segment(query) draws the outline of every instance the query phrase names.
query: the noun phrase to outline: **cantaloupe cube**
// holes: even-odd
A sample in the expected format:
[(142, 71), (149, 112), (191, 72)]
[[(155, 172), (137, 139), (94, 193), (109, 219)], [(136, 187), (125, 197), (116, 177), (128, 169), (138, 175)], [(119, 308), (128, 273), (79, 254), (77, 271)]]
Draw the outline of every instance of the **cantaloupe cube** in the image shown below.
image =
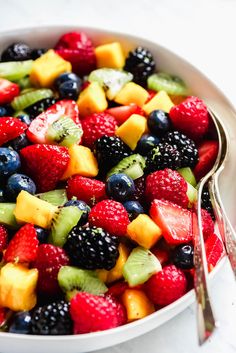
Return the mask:
[(141, 107), (144, 105), (149, 95), (149, 94), (144, 88), (137, 84), (133, 82), (129, 82), (123, 87), (115, 97), (115, 102), (120, 104), (123, 105), (128, 105), (132, 103), (134, 103)]
[(80, 145), (72, 145), (69, 149), (70, 160), (68, 164), (67, 168), (64, 174), (61, 179), (64, 180), (76, 174), (78, 174), (82, 176), (91, 177), (95, 177), (98, 173), (98, 166), (97, 161), (94, 155), (90, 149), (84, 146)]
[(138, 142), (142, 136), (142, 135), (148, 131), (147, 124), (147, 119), (144, 117), (140, 115), (136, 114), (132, 114), (124, 123), (117, 128), (115, 134), (119, 137), (133, 150), (136, 148)]
[(123, 67), (125, 63), (125, 57), (120, 43), (118, 42), (112, 42), (114, 43), (110, 43), (102, 45), (101, 45), (95, 48), (95, 52), (97, 65), (98, 68), (114, 68), (118, 69)]
[(159, 91), (149, 102), (145, 104), (142, 108), (147, 115), (148, 115), (154, 110), (162, 110), (168, 113), (169, 113), (170, 110), (174, 105), (167, 93), (164, 91)]
[(149, 249), (154, 246), (156, 242), (160, 239), (162, 235), (162, 231), (156, 224), (148, 215), (144, 214), (141, 214), (137, 217), (128, 225), (127, 230), (127, 234), (130, 238), (141, 246), (147, 249)]
[(33, 85), (41, 87), (51, 87), (58, 76), (62, 73), (67, 72), (71, 72), (72, 68), (71, 63), (65, 60), (61, 57), (52, 49), (50, 49), (43, 55), (37, 59), (33, 63), (32, 70), (30, 75), (30, 79)]
[(32, 223), (39, 226), (43, 228), (50, 228), (52, 219), (54, 214), (58, 209), (57, 207), (45, 201), (38, 198), (23, 190), (19, 194), (16, 201), (16, 206), (14, 212), (15, 217), (18, 223)]
[(87, 115), (89, 115), (93, 113), (98, 113), (103, 111), (107, 108), (108, 104), (106, 98), (105, 92), (98, 82), (91, 82), (88, 87), (87, 87), (80, 93), (79, 98), (77, 102), (79, 109), (80, 115), (83, 117)]
[(134, 289), (126, 289), (121, 298), (122, 302), (126, 309), (128, 322), (143, 318), (155, 312), (155, 310), (154, 306), (143, 291)]

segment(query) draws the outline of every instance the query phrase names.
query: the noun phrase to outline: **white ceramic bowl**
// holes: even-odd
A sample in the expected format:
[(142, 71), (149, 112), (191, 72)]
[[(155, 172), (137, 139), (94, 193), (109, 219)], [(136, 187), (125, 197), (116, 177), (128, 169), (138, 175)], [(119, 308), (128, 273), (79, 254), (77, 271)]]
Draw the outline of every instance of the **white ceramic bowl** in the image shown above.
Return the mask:
[[(144, 39), (133, 36), (96, 29), (64, 26), (51, 26), (16, 30), (1, 33), (0, 44), (0, 52), (8, 45), (15, 41), (23, 40), (33, 47), (53, 47), (60, 35), (72, 30), (83, 30), (92, 38), (95, 45), (115, 40), (119, 40), (127, 52), (130, 49), (139, 45), (146, 47), (152, 52), (157, 63), (158, 69), (178, 75), (185, 80), (187, 84), (191, 89), (192, 93), (202, 98), (210, 108), (222, 117), (229, 134), (231, 141), (229, 157), (226, 167), (220, 179), (220, 188), (224, 204), (230, 218), (234, 226), (236, 226), (236, 214), (234, 210), (236, 191), (236, 183), (232, 183), (236, 173), (236, 164), (233, 159), (236, 153), (236, 113), (230, 103), (219, 89), (194, 67), (183, 59), (168, 50), (157, 44)], [(35, 336), (4, 333), (0, 333), (0, 349), (1, 353), (40, 353), (44, 352), (59, 353), (74, 353), (87, 352), (111, 346), (123, 342), (141, 335), (161, 325), (178, 314), (190, 305), (195, 298), (193, 289), (174, 303), (143, 319), (118, 328), (95, 333), (71, 336)], [(211, 281), (218, 278), (216, 275), (221, 266), (223, 261), (222, 260), (211, 274)]]

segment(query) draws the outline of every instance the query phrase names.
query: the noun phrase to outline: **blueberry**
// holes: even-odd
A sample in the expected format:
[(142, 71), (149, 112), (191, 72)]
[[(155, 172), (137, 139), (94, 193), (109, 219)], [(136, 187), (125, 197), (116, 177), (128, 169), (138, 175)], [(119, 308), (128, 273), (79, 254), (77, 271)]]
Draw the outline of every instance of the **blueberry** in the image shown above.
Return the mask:
[(80, 77), (73, 73), (64, 73), (60, 75), (56, 78), (56, 79), (54, 83), (56, 88), (59, 89), (59, 87), (62, 83), (70, 81), (75, 82), (77, 83), (79, 90), (82, 84), (82, 79), (81, 81)]
[(31, 59), (31, 50), (27, 44), (20, 42), (18, 43), (14, 43), (9, 46), (2, 52), (1, 59), (3, 61), (18, 61), (27, 60)]
[(21, 163), (19, 155), (17, 152), (9, 148), (1, 147), (0, 150), (0, 176), (6, 176), (10, 175), (14, 173), (21, 167)]
[(4, 194), (4, 190), (0, 188), (0, 202), (5, 202)]
[(11, 147), (16, 151), (18, 151), (27, 146), (30, 144), (28, 139), (27, 138), (25, 133), (24, 133), (20, 135), (14, 139), (9, 142), (9, 146)]
[(78, 200), (69, 200), (71, 201), (67, 201), (64, 205), (64, 207), (72, 206), (76, 206), (80, 209), (79, 210), (83, 211), (83, 213), (77, 225), (80, 226), (85, 225), (88, 221), (88, 216), (91, 209), (90, 208), (84, 201)]
[(45, 229), (38, 226), (34, 226), (37, 234), (37, 238), (41, 245), (42, 244), (47, 243), (48, 236), (49, 234), (48, 230)]
[(79, 93), (79, 88), (77, 82), (73, 81), (67, 81), (62, 83), (61, 83), (58, 89), (60, 98), (63, 99), (70, 99), (77, 100)]
[(169, 116), (169, 114), (161, 110), (155, 110), (151, 112), (148, 118), (147, 122), (149, 130), (154, 134), (158, 136), (163, 136), (166, 132), (170, 130), (171, 126), (171, 122)]
[(146, 156), (148, 153), (150, 151), (160, 143), (160, 139), (154, 135), (146, 134), (141, 137), (141, 138), (138, 142), (136, 149), (137, 153), (142, 154), (140, 155)]
[(22, 114), (16, 117), (22, 122), (28, 125), (29, 126), (31, 124), (31, 120), (29, 116), (30, 115), (24, 114), (26, 115)]
[(32, 179), (27, 176), (23, 174), (14, 174), (9, 177), (7, 181), (5, 193), (7, 197), (7, 199), (11, 201), (15, 201), (16, 198), (21, 191), (24, 190), (31, 194), (35, 194), (36, 190), (36, 186)]
[(13, 112), (13, 111), (12, 107), (8, 104), (7, 104), (3, 106), (0, 106), (0, 117), (12, 116)]
[(7, 110), (4, 106), (0, 106), (0, 117), (8, 116), (7, 111)]
[(179, 268), (182, 269), (190, 269), (194, 267), (193, 259), (194, 253), (193, 246), (189, 244), (181, 244), (174, 249), (173, 255), (172, 257), (174, 265)]
[(31, 54), (31, 59), (34, 60), (35, 60), (44, 54), (45, 54), (45, 53), (47, 50), (43, 48), (35, 48), (37, 49), (32, 49)]
[(106, 185), (106, 191), (107, 195), (114, 199), (118, 201), (123, 202), (128, 199), (129, 199), (134, 195), (135, 191), (135, 185), (133, 181), (128, 175), (121, 173), (117, 174), (114, 174), (110, 176), (107, 180)]
[(141, 204), (137, 201), (126, 201), (123, 205), (128, 213), (129, 217), (129, 218), (131, 221), (136, 218), (139, 214), (143, 214), (144, 212), (144, 210)]
[(26, 334), (30, 334), (31, 332), (31, 315), (29, 311), (23, 311), (15, 314), (14, 318), (9, 328), (9, 332), (11, 333)]

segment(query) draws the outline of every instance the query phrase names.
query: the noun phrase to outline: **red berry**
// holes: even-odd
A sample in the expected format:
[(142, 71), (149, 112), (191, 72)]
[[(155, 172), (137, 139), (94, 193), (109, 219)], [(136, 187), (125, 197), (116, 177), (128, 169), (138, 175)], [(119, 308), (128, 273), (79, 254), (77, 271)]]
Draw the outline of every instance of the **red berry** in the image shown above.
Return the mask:
[(216, 141), (205, 141), (199, 146), (198, 150), (199, 156), (199, 160), (195, 167), (193, 171), (195, 176), (197, 180), (199, 180), (210, 171), (214, 164), (217, 157), (218, 151), (218, 142)]
[(7, 104), (11, 102), (14, 98), (15, 97), (19, 95), (20, 91), (20, 90), (19, 86), (15, 83), (14, 83), (2, 78), (0, 78), (0, 105)]
[(168, 263), (170, 256), (169, 251), (166, 249), (161, 248), (157, 247), (152, 249), (151, 250), (151, 251), (157, 258), (161, 264), (162, 265), (166, 264), (167, 263)]
[(38, 291), (43, 294), (52, 296), (60, 294), (60, 289), (58, 283), (57, 276), (59, 271), (61, 267), (69, 264), (69, 259), (65, 252), (62, 248), (49, 244), (43, 244), (39, 246), (36, 260), (33, 265), (38, 269), (38, 275), (39, 273), (38, 282)]
[(107, 109), (106, 112), (107, 113), (111, 115), (115, 118), (118, 125), (120, 125), (124, 123), (132, 114), (144, 115), (144, 112), (141, 107), (133, 103), (132, 104), (125, 106), (120, 106)]
[(118, 282), (114, 284), (110, 287), (109, 288), (106, 294), (106, 295), (111, 296), (118, 297), (118, 298), (123, 294), (125, 290), (129, 288), (128, 284), (125, 282)]
[(117, 125), (116, 124), (116, 119), (112, 116), (109, 114), (102, 112), (104, 113), (95, 113), (89, 116), (88, 116), (82, 120), (83, 136), (82, 141), (83, 139), (83, 145), (87, 146), (88, 147), (93, 148), (94, 142), (98, 139), (104, 135), (109, 136), (114, 136)]
[(223, 255), (224, 254), (224, 250), (222, 242), (216, 234), (212, 233), (207, 239), (205, 243), (205, 247), (206, 255), (209, 271), (211, 271), (216, 265)]
[(153, 303), (159, 306), (165, 306), (170, 304), (181, 297), (186, 293), (187, 287), (187, 281), (184, 272), (176, 268), (173, 264), (165, 267), (160, 271), (152, 276), (147, 282), (145, 286), (145, 290), (147, 295)]
[(27, 125), (19, 120), (19, 119), (11, 117), (1, 117), (0, 120), (0, 146), (13, 139), (19, 136), (20, 135), (27, 129)]
[(145, 193), (147, 200), (151, 202), (155, 199), (161, 199), (168, 200), (177, 204), (187, 209), (189, 201), (187, 195), (187, 183), (183, 177), (176, 171), (166, 168), (166, 169), (155, 172), (147, 176), (146, 182)]
[(6, 308), (4, 308), (0, 307), (0, 328), (3, 326), (6, 320), (6, 316), (7, 312)]
[(101, 181), (95, 179), (91, 179), (86, 177), (83, 177), (79, 175), (76, 175), (72, 177), (67, 181), (67, 189), (66, 187), (68, 199), (70, 199), (74, 196), (75, 197), (79, 200), (85, 201), (88, 205), (92, 206), (98, 202), (106, 198), (105, 188), (105, 184)]
[(8, 235), (6, 228), (2, 225), (0, 225), (0, 253), (5, 249), (7, 245)]
[(150, 89), (149, 88), (148, 93), (149, 95), (145, 103), (148, 103), (153, 97), (154, 99), (154, 97), (157, 93), (158, 92)]
[(214, 223), (212, 219), (210, 214), (204, 209), (201, 209), (202, 225), (203, 234), (205, 241), (207, 240), (209, 236), (211, 236), (214, 232)]
[(72, 319), (74, 323), (74, 334), (79, 334), (106, 330), (120, 326), (127, 322), (125, 310), (122, 304), (118, 302), (115, 298), (109, 297), (98, 296), (94, 295), (84, 292), (80, 292), (74, 296), (71, 300), (70, 305), (70, 312)]
[(89, 217), (89, 221), (90, 225), (103, 228), (104, 230), (113, 235), (120, 236), (124, 236), (126, 233), (127, 227), (129, 223), (128, 213), (122, 204), (116, 201), (110, 200), (103, 200), (94, 206), (91, 210)]
[(5, 262), (14, 262), (29, 263), (34, 261), (37, 257), (38, 245), (39, 242), (37, 238), (37, 234), (35, 229), (32, 224), (27, 224), (20, 228), (11, 240), (4, 255)]

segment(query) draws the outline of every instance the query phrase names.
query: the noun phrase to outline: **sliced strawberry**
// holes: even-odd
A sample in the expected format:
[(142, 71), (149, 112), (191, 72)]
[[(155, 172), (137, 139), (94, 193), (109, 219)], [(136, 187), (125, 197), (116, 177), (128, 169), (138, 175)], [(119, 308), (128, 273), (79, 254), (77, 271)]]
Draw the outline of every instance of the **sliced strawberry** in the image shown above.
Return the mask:
[(4, 258), (5, 262), (14, 262), (29, 263), (35, 260), (37, 256), (38, 246), (39, 240), (38, 242), (36, 230), (32, 224), (27, 224), (22, 227), (18, 231), (11, 240), (5, 253)]
[(125, 290), (129, 288), (128, 284), (125, 282), (118, 282), (114, 284), (110, 287), (109, 288), (106, 294), (106, 295), (110, 295), (115, 297), (119, 297), (123, 294)]
[(126, 121), (132, 114), (138, 114), (144, 116), (144, 112), (140, 107), (133, 103), (134, 104), (132, 104), (125, 106), (120, 106), (107, 109), (106, 112), (113, 116), (116, 120), (118, 125), (120, 125)]
[(37, 116), (31, 123), (27, 131), (27, 136), (30, 141), (34, 143), (47, 143), (46, 137), (46, 133), (50, 125), (61, 117), (66, 116), (70, 118), (81, 128), (79, 117), (79, 113), (78, 106), (75, 101), (71, 100), (61, 100), (53, 105), (44, 112)]
[(0, 119), (0, 146), (13, 139), (17, 137), (23, 133), (27, 128), (27, 125), (19, 120), (19, 119), (11, 117), (3, 117), (1, 118)]
[(199, 160), (197, 164), (194, 169), (194, 174), (197, 180), (199, 180), (211, 170), (217, 157), (218, 151), (218, 142), (216, 141), (210, 140), (212, 141), (205, 141), (199, 146), (198, 150), (199, 156)]
[(223, 245), (222, 242), (217, 235), (213, 233), (208, 238), (205, 243), (206, 256), (209, 270), (210, 271), (215, 267), (218, 262), (222, 257), (224, 253)]
[(0, 104), (7, 104), (11, 102), (14, 98), (15, 97), (19, 95), (20, 91), (20, 89), (18, 85), (7, 80), (2, 78), (0, 78)]
[(161, 264), (162, 265), (167, 264), (169, 260), (170, 256), (169, 251), (166, 249), (157, 247), (152, 249), (151, 250), (151, 251), (158, 259)]

